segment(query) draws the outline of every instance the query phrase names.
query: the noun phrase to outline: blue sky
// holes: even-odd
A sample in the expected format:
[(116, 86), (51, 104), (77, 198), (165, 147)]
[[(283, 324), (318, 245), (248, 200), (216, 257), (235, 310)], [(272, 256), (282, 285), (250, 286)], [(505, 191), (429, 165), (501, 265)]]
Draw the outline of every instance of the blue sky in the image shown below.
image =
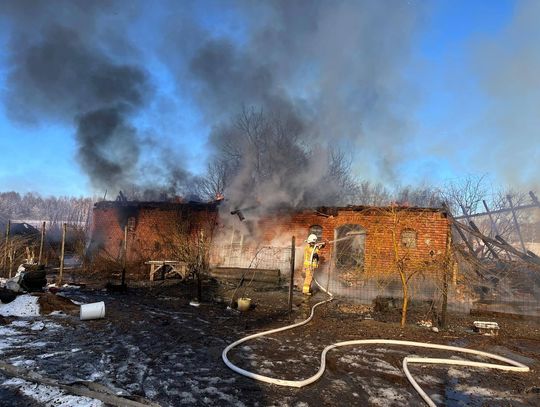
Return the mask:
[[(411, 55), (400, 69), (415, 97), (411, 113), (411, 106), (394, 106), (397, 110), (404, 108), (412, 117), (414, 125), (408, 138), (400, 147), (403, 156), (396, 166), (398, 176), (393, 182), (404, 184), (430, 183), (436, 185), (470, 174), (487, 174), (498, 183), (510, 183), (517, 179), (527, 187), (538, 185), (534, 167), (539, 157), (538, 147), (533, 147), (529, 157), (526, 153), (517, 154), (526, 168), (519, 177), (500, 169), (516, 166), (516, 162), (503, 158), (499, 167), (496, 162), (506, 148), (503, 142), (491, 161), (486, 159), (486, 148), (506, 135), (494, 136), (498, 130), (492, 99), (506, 94), (482, 82), (485, 69), (475, 58), (487, 49), (495, 48), (495, 55), (504, 51), (505, 44), (500, 39), (519, 31), (515, 17), (517, 8), (524, 5), (509, 0), (485, 1), (440, 0), (427, 2), (429, 6), (420, 19), (411, 44)], [(158, 7), (130, 25), (129, 37), (139, 48), (137, 57), (150, 75), (156, 96), (153, 100), (137, 112), (133, 120), (142, 135), (151, 133), (155, 139), (191, 172), (200, 173), (204, 171), (209, 150), (207, 141), (211, 126), (196, 99), (183, 84), (179, 85), (175, 76), (156, 54), (156, 35), (160, 35), (159, 22), (160, 15), (169, 11)], [(24, 125), (10, 120), (2, 103), (0, 111), (0, 190), (35, 191), (45, 195), (89, 195), (96, 193), (78, 162), (74, 122), (44, 119), (39, 126)], [(219, 2), (197, 2), (189, 5), (188, 18), (217, 38), (225, 36), (242, 45), (251, 30), (239, 10)], [(6, 45), (10, 37), (9, 16), (0, 21), (0, 42), (4, 51), (0, 56), (0, 97), (5, 103), (8, 73), (11, 69)], [(377, 173), (368, 171), (363, 167), (353, 166), (360, 177), (378, 181)], [(141, 160), (149, 162), (160, 158), (151, 149), (143, 148)], [(534, 44), (540, 43), (540, 38), (528, 36), (527, 52), (540, 52)], [(540, 138), (533, 132), (524, 136), (524, 140), (539, 144)], [(297, 77), (310, 76), (305, 72), (295, 72)], [(511, 126), (511, 122), (504, 121), (500, 127)], [(505, 108), (503, 99), (498, 109)], [(146, 34), (150, 26), (153, 35)], [(179, 64), (185, 61), (179, 56)], [(509, 41), (506, 46), (516, 45)]]

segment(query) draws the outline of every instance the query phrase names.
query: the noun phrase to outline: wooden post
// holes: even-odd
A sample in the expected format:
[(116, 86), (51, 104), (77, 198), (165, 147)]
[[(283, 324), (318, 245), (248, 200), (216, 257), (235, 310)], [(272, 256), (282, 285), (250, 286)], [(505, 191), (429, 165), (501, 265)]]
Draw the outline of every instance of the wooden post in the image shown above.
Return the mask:
[(41, 232), (40, 245), (38, 261), (38, 265), (41, 265), (42, 263), (43, 250), (44, 246), (45, 230), (46, 222), (43, 222), (42, 225)]
[(203, 270), (203, 260), (204, 246), (203, 248), (204, 242), (204, 230), (201, 229), (198, 237), (197, 250), (197, 300), (199, 303), (202, 302), (202, 278), (201, 274)]
[(293, 295), (294, 280), (295, 258), (295, 236), (292, 237), (291, 245), (290, 268), (290, 281), (289, 288), (288, 309), (288, 313), (290, 317), (292, 311)]
[(447, 316), (448, 292), (448, 278), (449, 270), (453, 263), (451, 257), (452, 237), (451, 228), (447, 234), (447, 240), (445, 258), (443, 269), (443, 294), (441, 311), (440, 326), (441, 330), (446, 328)]
[(12, 240), (10, 243), (9, 268), (9, 278), (13, 277), (12, 276), (13, 266), (14, 260), (16, 253), (16, 251)]
[(507, 195), (507, 197), (510, 207), (513, 218), (514, 224), (516, 228), (520, 241), (522, 248), (524, 253), (528, 253), (522, 237), (518, 221), (515, 213), (515, 209), (512, 202), (511, 197), (510, 195)]
[(124, 237), (122, 251), (122, 268), (121, 281), (121, 285), (124, 286), (125, 284), (126, 265), (127, 261), (127, 244), (128, 232), (128, 228), (127, 223), (124, 229)]
[(62, 233), (61, 250), (60, 263), (59, 276), (57, 280), (57, 286), (60, 286), (62, 282), (64, 265), (65, 245), (66, 232), (67, 224), (63, 222), (62, 227)]
[(10, 237), (10, 230), (11, 222), (9, 219), (8, 222), (6, 226), (5, 241), (5, 248), (3, 265), (4, 271), (8, 266), (9, 243)]
[(448, 269), (447, 271), (448, 266), (444, 266), (443, 277), (443, 295), (442, 304), (440, 326), (443, 329), (447, 328), (446, 327), (447, 312), (448, 296)]

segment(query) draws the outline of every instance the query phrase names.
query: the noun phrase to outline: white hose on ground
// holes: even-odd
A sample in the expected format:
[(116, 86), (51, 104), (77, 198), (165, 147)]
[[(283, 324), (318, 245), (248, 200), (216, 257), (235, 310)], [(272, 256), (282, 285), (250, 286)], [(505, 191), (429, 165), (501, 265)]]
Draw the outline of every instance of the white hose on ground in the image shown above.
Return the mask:
[(326, 354), (332, 349), (345, 346), (362, 345), (393, 345), (437, 349), (470, 354), (500, 361), (509, 364), (505, 365), (466, 360), (407, 356), (403, 361), (403, 370), (408, 380), (426, 403), (431, 407), (436, 407), (436, 405), (413, 377), (407, 366), (414, 363), (423, 364), (438, 364), (488, 368), (516, 372), (529, 372), (529, 367), (519, 362), (501, 356), (486, 352), (460, 347), (420, 342), (398, 340), (380, 339), (356, 340), (339, 342), (325, 347), (322, 352), (320, 366), (316, 374), (304, 380), (287, 380), (266, 376), (245, 370), (232, 363), (228, 358), (228, 352), (237, 346), (249, 340), (299, 327), (308, 323), (312, 320), (316, 308), (333, 300), (333, 295), (321, 286), (314, 277), (315, 283), (331, 298), (317, 303), (312, 307), (310, 315), (306, 320), (279, 328), (269, 330), (247, 336), (232, 343), (225, 348), (222, 353), (222, 359), (229, 368), (242, 375), (259, 381), (282, 386), (301, 388), (318, 380), (324, 373), (326, 366)]

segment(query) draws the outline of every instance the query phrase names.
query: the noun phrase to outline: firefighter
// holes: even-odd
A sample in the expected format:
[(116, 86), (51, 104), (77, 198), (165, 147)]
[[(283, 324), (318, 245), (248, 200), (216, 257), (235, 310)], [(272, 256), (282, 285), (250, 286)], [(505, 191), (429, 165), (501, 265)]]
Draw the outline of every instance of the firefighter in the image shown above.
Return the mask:
[(303, 287), (303, 295), (311, 295), (311, 285), (313, 278), (313, 274), (318, 266), (319, 258), (319, 252), (322, 247), (324, 247), (324, 243), (317, 244), (317, 236), (314, 234), (310, 234), (306, 240), (307, 244), (304, 250), (304, 259), (303, 268), (305, 276)]

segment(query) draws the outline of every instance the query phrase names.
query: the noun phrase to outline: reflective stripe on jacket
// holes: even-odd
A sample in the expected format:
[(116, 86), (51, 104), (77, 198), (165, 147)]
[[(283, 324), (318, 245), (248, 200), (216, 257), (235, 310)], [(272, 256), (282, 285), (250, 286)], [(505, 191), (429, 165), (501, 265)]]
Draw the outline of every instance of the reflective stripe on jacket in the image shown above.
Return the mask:
[[(314, 268), (318, 267), (318, 255), (320, 248), (316, 246), (312, 247), (309, 244), (305, 247), (304, 252), (304, 268), (312, 267)], [(312, 257), (312, 252), (313, 254), (313, 263), (311, 263)]]

